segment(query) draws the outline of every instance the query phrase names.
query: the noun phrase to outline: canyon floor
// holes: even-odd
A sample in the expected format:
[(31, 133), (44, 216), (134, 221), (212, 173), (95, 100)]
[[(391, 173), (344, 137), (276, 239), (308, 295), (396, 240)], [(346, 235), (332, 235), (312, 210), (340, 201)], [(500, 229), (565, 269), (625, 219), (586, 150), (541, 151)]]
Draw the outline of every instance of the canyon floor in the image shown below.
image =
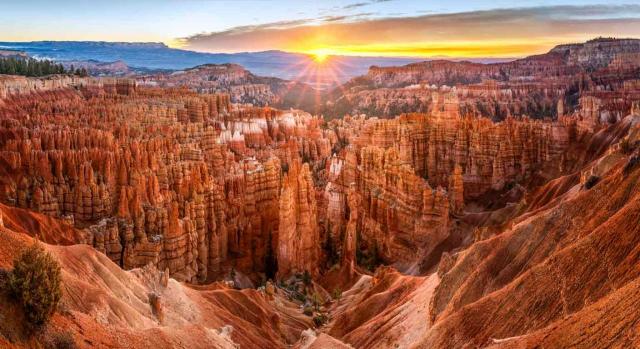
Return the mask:
[(0, 348), (41, 348), (64, 334), (80, 348), (631, 348), (640, 346), (640, 70), (640, 40), (596, 39), (586, 43), (558, 46), (546, 54), (504, 63), (488, 64), (434, 61), (389, 68), (372, 67), (367, 74), (324, 96), (319, 110), (340, 114), (338, 118), (325, 118), (300, 109), (265, 106), (285, 102), (286, 89), (254, 76), (237, 65), (205, 66), (176, 75), (132, 78), (100, 78), (59, 75), (40, 78), (0, 76), (0, 271), (10, 271), (19, 252), (38, 241), (62, 266), (62, 299), (48, 326), (34, 335), (24, 328), (24, 310), (5, 292), (0, 292)]

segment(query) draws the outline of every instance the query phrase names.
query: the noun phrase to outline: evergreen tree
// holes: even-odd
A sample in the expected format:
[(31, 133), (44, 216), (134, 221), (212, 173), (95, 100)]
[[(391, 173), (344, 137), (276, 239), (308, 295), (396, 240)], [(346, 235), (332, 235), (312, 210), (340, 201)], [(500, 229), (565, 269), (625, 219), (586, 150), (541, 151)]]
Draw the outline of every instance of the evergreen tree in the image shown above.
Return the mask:
[(69, 70), (66, 70), (62, 64), (47, 60), (40, 60), (32, 58), (10, 57), (0, 58), (0, 74), (16, 75), (20, 75), (32, 77), (44, 76), (54, 74), (73, 74), (84, 77), (90, 75), (86, 68), (75, 68), (72, 64)]

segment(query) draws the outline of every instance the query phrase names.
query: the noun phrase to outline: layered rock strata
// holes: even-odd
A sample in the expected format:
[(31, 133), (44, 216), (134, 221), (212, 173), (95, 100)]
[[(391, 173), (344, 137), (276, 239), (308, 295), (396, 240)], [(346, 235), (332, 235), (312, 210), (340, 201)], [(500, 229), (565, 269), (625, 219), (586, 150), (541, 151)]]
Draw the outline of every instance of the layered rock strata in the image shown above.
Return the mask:
[[(305, 113), (292, 111), (285, 113), (268, 108), (232, 107), (228, 95), (194, 93), (178, 89), (139, 88), (130, 79), (78, 80), (62, 78), (54, 85), (17, 78), (2, 89), (10, 94), (1, 100), (0, 161), (3, 165), (0, 195), (3, 202), (65, 219), (88, 232), (91, 244), (127, 270), (153, 263), (161, 269), (168, 268), (172, 276), (187, 281), (202, 281), (218, 277), (232, 268), (251, 274), (266, 272), (266, 259), (276, 251), (280, 216), (281, 169), (297, 164), (301, 158), (317, 162), (329, 155), (335, 138), (330, 132), (319, 128), (321, 121)], [(308, 226), (317, 228), (316, 218), (309, 218)]]

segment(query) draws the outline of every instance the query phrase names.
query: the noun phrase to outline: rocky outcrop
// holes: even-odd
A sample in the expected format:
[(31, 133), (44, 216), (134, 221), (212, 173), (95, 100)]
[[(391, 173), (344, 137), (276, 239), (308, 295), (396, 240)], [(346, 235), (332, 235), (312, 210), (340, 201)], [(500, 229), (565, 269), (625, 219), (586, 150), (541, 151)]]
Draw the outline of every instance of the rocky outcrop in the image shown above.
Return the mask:
[(450, 198), (450, 203), (452, 213), (461, 213), (464, 208), (464, 182), (462, 168), (458, 165), (456, 165), (453, 172), (450, 176), (448, 190)]
[(563, 102), (562, 115), (578, 109), (578, 100), (584, 92), (620, 90), (627, 81), (637, 79), (639, 68), (640, 40), (598, 38), (585, 43), (560, 45), (545, 54), (527, 57), (509, 62), (486, 64), (437, 60), (415, 63), (399, 67), (371, 67), (366, 75), (353, 79), (329, 94), (327, 103), (322, 109), (325, 114), (341, 117), (344, 113), (357, 114), (364, 113), (371, 116), (392, 117), (400, 113), (415, 112), (424, 112), (430, 107), (429, 100), (425, 98), (432, 91), (448, 92), (453, 90), (458, 95), (462, 114), (481, 116), (500, 121), (512, 116), (526, 115), (534, 119), (558, 118), (558, 103)]
[(281, 91), (286, 89), (288, 82), (275, 78), (258, 77), (239, 65), (235, 64), (206, 64), (177, 72), (147, 75), (136, 78), (139, 83), (146, 86), (163, 87), (184, 87), (200, 93), (228, 93), (231, 97), (233, 102), (240, 103), (248, 103), (261, 106), (272, 105), (280, 100)]
[[(294, 344), (302, 331), (313, 326), (312, 319), (302, 314), (297, 304), (290, 302), (281, 291), (269, 295), (263, 290), (236, 290), (221, 282), (217, 282), (204, 286), (188, 286), (152, 266), (126, 271), (105, 256), (86, 245), (56, 246), (41, 242), (42, 246), (60, 265), (64, 288), (60, 304), (67, 310), (55, 312), (47, 324), (47, 337), (65, 335), (68, 339), (61, 343), (88, 343), (92, 346), (118, 348), (174, 347), (178, 342), (193, 348), (235, 348), (239, 347), (284, 348)], [(0, 332), (0, 345), (4, 348), (27, 348), (32, 339), (10, 334), (23, 332), (23, 309), (4, 293), (0, 297), (0, 313), (3, 318), (3, 328)], [(0, 268), (10, 269), (15, 258), (35, 241), (25, 231), (12, 227), (0, 228)], [(49, 222), (55, 219), (31, 212), (27, 215), (18, 212), (23, 210), (12, 208), (7, 216), (12, 221), (18, 221), (27, 228), (41, 225), (51, 229)], [(5, 212), (5, 206), (0, 205), (0, 212)], [(46, 338), (46, 343), (57, 342)], [(266, 326), (265, 319), (270, 319)]]
[[(318, 162), (329, 155), (335, 136), (319, 128), (321, 120), (296, 110), (285, 113), (269, 108), (232, 108), (227, 95), (198, 94), (184, 90), (138, 87), (128, 80), (106, 79), (94, 83), (71, 81), (58, 87), (13, 88), (10, 96), (2, 100), (0, 158), (3, 164), (0, 195), (1, 201), (65, 219), (91, 233), (90, 243), (125, 269), (131, 269), (152, 263), (179, 279), (194, 282), (217, 278), (233, 269), (252, 275), (256, 281), (267, 271), (267, 260), (275, 255), (279, 222), (281, 171), (301, 158)], [(318, 225), (314, 219), (308, 226)]]
[(351, 259), (354, 247), (360, 248), (389, 262), (408, 262), (416, 259), (417, 254), (425, 250), (430, 250), (448, 235), (449, 203), (447, 193), (442, 189), (433, 190), (425, 180), (416, 175), (410, 163), (402, 161), (396, 148), (385, 148), (373, 146), (365, 146), (357, 153), (352, 149), (348, 149), (338, 158), (334, 158), (332, 167), (333, 175), (328, 183), (330, 204), (345, 208), (349, 215), (334, 215), (329, 210), (327, 219), (344, 234), (331, 232), (331, 238), (335, 241), (336, 237), (342, 235), (346, 238), (338, 250), (342, 253), (343, 262)]
[[(636, 289), (637, 269), (624, 262), (637, 252), (638, 246), (634, 224), (628, 225), (637, 216), (638, 208), (636, 197), (635, 182), (639, 173), (635, 170), (624, 175), (619, 171), (629, 159), (613, 147), (595, 162), (601, 178), (596, 187), (576, 193), (561, 194), (543, 210), (535, 210), (513, 220), (513, 226), (494, 238), (474, 244), (457, 258), (444, 274), (431, 301), (431, 319), (438, 325), (438, 331), (427, 332), (420, 342), (421, 346), (447, 347), (468, 343), (503, 342), (496, 339), (506, 339), (503, 345), (529, 347), (536, 343), (545, 342), (552, 346), (579, 345), (600, 346), (604, 343), (632, 343), (628, 338), (613, 339), (601, 314), (616, 317), (622, 309), (613, 310), (611, 300), (629, 294), (629, 287)], [(602, 135), (611, 136), (635, 122), (631, 116), (618, 125), (605, 129)], [(550, 195), (562, 185), (562, 181), (555, 181), (541, 188), (541, 195)], [(475, 319), (472, 331), (459, 331), (462, 325), (469, 318)], [(615, 320), (619, 327), (628, 330), (632, 322), (625, 320)], [(599, 328), (588, 336), (583, 333), (588, 323)], [(571, 332), (571, 336), (563, 336), (558, 333), (560, 326)], [(631, 139), (637, 139), (637, 130), (629, 133)], [(465, 333), (461, 338), (453, 333)], [(612, 309), (604, 313), (603, 308)]]
[(583, 43), (558, 45), (549, 52), (554, 53), (558, 53), (564, 56), (566, 63), (570, 65), (579, 65), (593, 69), (607, 66), (614, 60), (624, 59), (630, 55), (640, 53), (640, 40), (633, 39), (597, 38)]
[(465, 198), (477, 197), (490, 190), (500, 190), (511, 181), (525, 181), (541, 166), (549, 159), (561, 157), (563, 149), (568, 146), (570, 134), (574, 126), (570, 123), (566, 124), (536, 121), (525, 118), (518, 119), (510, 118), (498, 124), (483, 118), (461, 117), (458, 100), (455, 94), (446, 94), (434, 93), (431, 114), (415, 114), (403, 116), (394, 120), (369, 120), (353, 143), (359, 147), (368, 144), (376, 144), (384, 148), (396, 148), (401, 162), (412, 166), (417, 174), (424, 176), (434, 186), (451, 187), (450, 178), (458, 165), (461, 169)]
[[(179, 335), (189, 322), (188, 332), (215, 324), (217, 329), (202, 339), (210, 346), (223, 336), (258, 347), (344, 345), (359, 347), (634, 347), (638, 341), (631, 334), (638, 322), (637, 306), (640, 197), (638, 189), (640, 90), (633, 53), (613, 47), (607, 39), (501, 65), (433, 62), (398, 68), (376, 68), (376, 84), (394, 87), (350, 91), (367, 102), (357, 106), (392, 112), (390, 99), (428, 110), (384, 119), (362, 114), (329, 121), (300, 111), (231, 104), (232, 97), (209, 90), (143, 86), (126, 79), (3, 79), (0, 118), (0, 267), (9, 268), (17, 246), (35, 236), (47, 243), (76, 246), (47, 246), (63, 264), (66, 301), (76, 318), (56, 315), (82, 339), (94, 333), (73, 326), (135, 326), (158, 334), (151, 343), (167, 346), (190, 339)], [(239, 94), (267, 93), (240, 70), (228, 66), (201, 83), (230, 87)], [(307, 330), (302, 341), (295, 341), (312, 320), (320, 326), (330, 314), (323, 339)], [(457, 86), (432, 86), (420, 79), (457, 80)], [(185, 288), (172, 279), (194, 283), (224, 282)], [(264, 281), (265, 289), (233, 291), (229, 287), (250, 288)], [(110, 294), (124, 292), (133, 296), (119, 301)], [(141, 335), (114, 327), (119, 334)], [(232, 333), (226, 322), (239, 326)]]
[(317, 209), (314, 185), (308, 163), (301, 164), (297, 161), (292, 163), (287, 172), (283, 175), (279, 206), (280, 210), (277, 248), (278, 268), (278, 275), (285, 276), (298, 272), (306, 271), (317, 276), (319, 272), (319, 261), (321, 257), (320, 249), (321, 243), (317, 221)]
[(342, 251), (342, 257), (341, 264), (344, 266), (348, 266), (350, 270), (354, 268), (356, 264), (357, 244), (358, 233), (361, 222), (359, 218), (358, 210), (360, 210), (361, 200), (354, 184), (352, 182), (347, 193), (347, 199), (349, 211), (349, 216), (345, 231), (345, 234)]
[(101, 79), (86, 77), (80, 77), (72, 75), (53, 75), (40, 78), (35, 78), (20, 76), (0, 76), (0, 99), (5, 99), (10, 97), (33, 93), (39, 93), (67, 88), (100, 89), (108, 89), (121, 94), (129, 94), (135, 89), (136, 85), (135, 81), (128, 79), (106, 78)]

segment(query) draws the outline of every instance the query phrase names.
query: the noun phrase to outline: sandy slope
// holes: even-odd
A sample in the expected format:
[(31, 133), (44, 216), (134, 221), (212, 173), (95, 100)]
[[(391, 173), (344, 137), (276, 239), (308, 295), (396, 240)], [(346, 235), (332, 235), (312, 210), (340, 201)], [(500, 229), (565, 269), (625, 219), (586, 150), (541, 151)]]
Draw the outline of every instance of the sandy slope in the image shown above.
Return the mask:
[[(53, 318), (50, 331), (70, 331), (80, 347), (117, 348), (229, 348), (234, 346), (271, 348), (284, 347), (296, 341), (302, 331), (312, 326), (310, 318), (303, 316), (297, 306), (278, 295), (272, 297), (256, 290), (234, 290), (222, 284), (215, 284), (194, 289), (170, 278), (166, 287), (161, 284), (161, 273), (153, 269), (122, 270), (108, 258), (87, 245), (59, 246), (45, 245), (46, 249), (53, 254), (62, 266), (64, 287), (61, 309)], [(33, 242), (28, 235), (5, 228), (0, 228), (0, 267), (9, 268), (16, 253)], [(8, 337), (13, 344), (2, 346), (27, 347), (32, 346), (33, 342), (17, 334), (3, 332), (1, 338), (6, 341)], [(164, 315), (162, 321), (153, 313), (149, 301), (150, 292), (160, 295)], [(16, 219), (11, 210), (2, 209), (4, 221)], [(30, 212), (31, 218), (20, 218), (41, 220), (42, 216)], [(15, 331), (20, 332), (17, 324)]]

